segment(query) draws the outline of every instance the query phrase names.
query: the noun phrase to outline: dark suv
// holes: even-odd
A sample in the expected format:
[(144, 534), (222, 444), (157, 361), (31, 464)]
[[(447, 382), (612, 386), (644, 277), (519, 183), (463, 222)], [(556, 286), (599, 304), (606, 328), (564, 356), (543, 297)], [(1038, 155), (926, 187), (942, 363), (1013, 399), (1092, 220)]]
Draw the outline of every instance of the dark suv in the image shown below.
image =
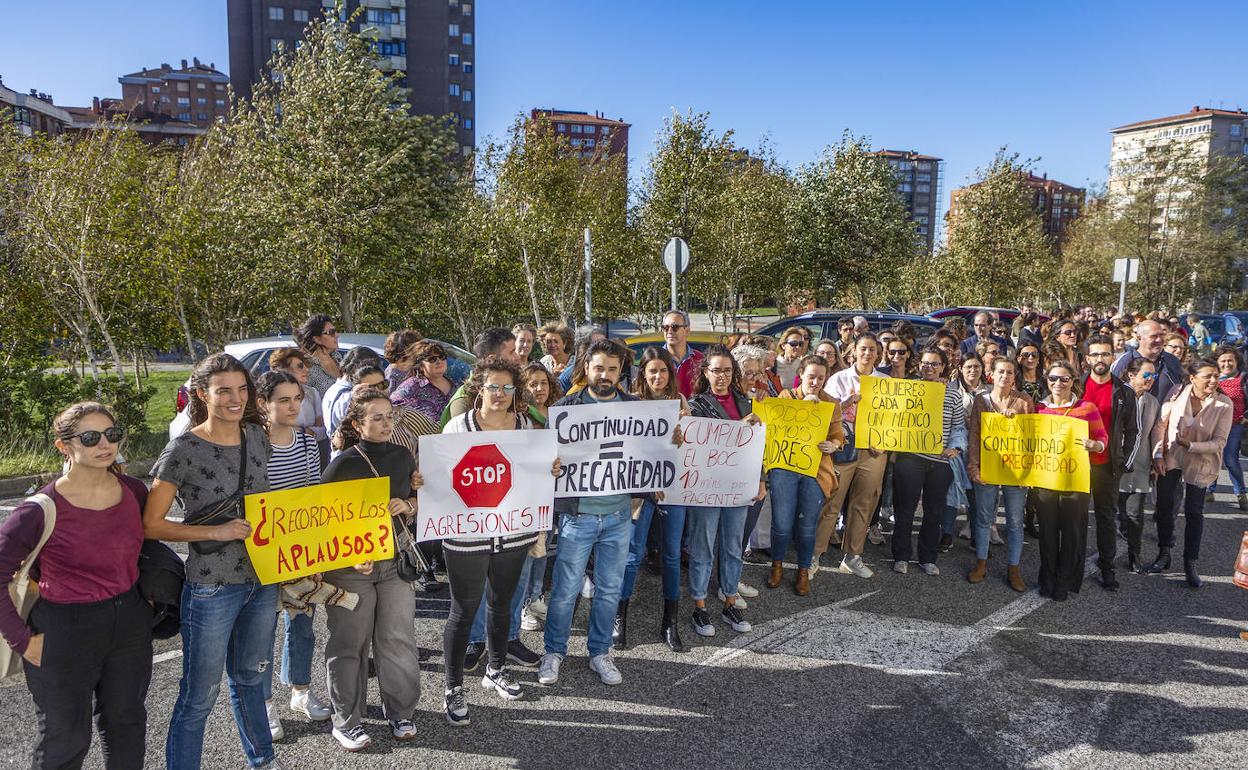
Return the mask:
[(909, 321), (915, 329), (916, 341), (920, 345), (938, 329), (943, 325), (940, 321), (926, 316), (889, 312), (857, 310), (815, 310), (780, 319), (761, 328), (755, 332), (779, 338), (785, 330), (798, 325), (809, 330), (815, 343), (822, 339), (839, 339), (838, 324), (842, 319), (860, 316), (866, 318), (872, 332), (878, 333), (893, 326), (899, 320)]

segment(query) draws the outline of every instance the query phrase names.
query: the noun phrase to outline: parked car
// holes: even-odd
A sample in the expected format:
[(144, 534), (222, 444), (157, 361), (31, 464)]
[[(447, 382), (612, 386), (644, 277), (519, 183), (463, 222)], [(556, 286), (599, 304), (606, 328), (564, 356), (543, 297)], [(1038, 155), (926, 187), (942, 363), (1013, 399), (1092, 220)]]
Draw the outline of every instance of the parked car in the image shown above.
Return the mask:
[(909, 321), (914, 327), (916, 334), (916, 344), (921, 344), (943, 325), (941, 321), (927, 316), (880, 311), (858, 310), (835, 310), (819, 309), (780, 319), (759, 329), (756, 333), (763, 334), (779, 338), (785, 330), (795, 326), (800, 326), (809, 329), (812, 335), (812, 341), (816, 342), (821, 339), (839, 339), (838, 326), (841, 319), (862, 316), (866, 318), (872, 332), (878, 333), (893, 326), (896, 322), (902, 320)]
[[(223, 351), (237, 358), (250, 372), (254, 379), (269, 370), (269, 355), (279, 348), (296, 346), (293, 338), (285, 335), (241, 340), (226, 345)], [(450, 343), (439, 341), (448, 352), (448, 371), (453, 377), (462, 379), (468, 376), (476, 359), (472, 353)], [(383, 353), (386, 334), (339, 333), (339, 348), (345, 351), (362, 345), (370, 348), (385, 360)], [(189, 378), (177, 391), (174, 417), (169, 426), (170, 439), (175, 437), (189, 428), (189, 415), (185, 407), (189, 404)]]
[[(974, 315), (981, 311), (987, 311), (994, 314), (1009, 327), (1022, 311), (1016, 308), (1001, 308), (981, 306), (958, 306), (940, 309), (928, 314), (929, 317), (939, 320), (943, 323), (947, 319), (956, 317), (964, 319), (969, 329), (972, 324)], [(1050, 317), (1041, 313), (1039, 317), (1041, 322), (1047, 321)]]
[[(1244, 318), (1248, 313), (1228, 311), (1215, 314), (1197, 314), (1210, 334), (1215, 348), (1222, 345), (1226, 345), (1242, 350), (1245, 345)], [(1187, 321), (1187, 314), (1180, 315), (1180, 325), (1184, 332), (1190, 337), (1191, 331)]]
[[(640, 362), (640, 357), (645, 348), (656, 346), (664, 346), (666, 341), (663, 333), (654, 332), (636, 335), (627, 338), (627, 346), (632, 353), (634, 363)], [(688, 346), (703, 353), (707, 347), (716, 344), (722, 344), (730, 335), (726, 333), (691, 331), (687, 340)]]

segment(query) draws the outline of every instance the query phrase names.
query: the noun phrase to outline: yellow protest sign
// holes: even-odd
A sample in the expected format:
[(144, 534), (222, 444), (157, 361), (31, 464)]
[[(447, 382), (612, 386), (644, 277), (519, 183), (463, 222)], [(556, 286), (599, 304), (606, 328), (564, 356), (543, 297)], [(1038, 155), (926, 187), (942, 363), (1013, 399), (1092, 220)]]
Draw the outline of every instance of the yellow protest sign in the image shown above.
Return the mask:
[(392, 522), (387, 507), (390, 495), (388, 476), (315, 485), (293, 489), (254, 494), (245, 496), (245, 514), (252, 527), (246, 546), (256, 572), (262, 584), (272, 584), (369, 561), (381, 561), (394, 556)]
[(1046, 414), (1029, 414), (1007, 417), (987, 411), (981, 415), (980, 449), (980, 476), (984, 483), (1034, 487), (1057, 491), (1090, 492), (1090, 462), (1088, 452), (1081, 442), (1088, 437), (1088, 423), (1082, 419)]
[(836, 408), (833, 402), (816, 402), (794, 399), (769, 398), (754, 404), (754, 411), (766, 426), (763, 460), (765, 470), (779, 468), (816, 478), (822, 454), (817, 445), (827, 439), (828, 430)]
[(946, 387), (944, 383), (893, 378), (863, 376), (860, 380), (860, 399), (855, 420), (855, 446), (860, 449), (873, 448), (886, 451), (937, 454), (943, 451), (943, 405)]

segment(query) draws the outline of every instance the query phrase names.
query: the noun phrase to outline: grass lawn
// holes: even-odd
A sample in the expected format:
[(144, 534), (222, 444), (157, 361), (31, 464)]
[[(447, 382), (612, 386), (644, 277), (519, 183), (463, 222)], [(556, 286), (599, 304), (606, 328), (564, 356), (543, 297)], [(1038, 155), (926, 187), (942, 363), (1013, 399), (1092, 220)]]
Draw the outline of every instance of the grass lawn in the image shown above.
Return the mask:
[[(122, 451), (128, 461), (154, 458), (167, 442), (168, 426), (174, 415), (177, 389), (187, 380), (189, 369), (181, 371), (152, 371), (144, 383), (155, 387), (155, 395), (148, 401), (146, 415), (146, 432), (126, 437)], [(55, 471), (61, 467), (61, 460), (50, 443), (29, 441), (24, 444), (0, 446), (0, 478), (35, 474)]]

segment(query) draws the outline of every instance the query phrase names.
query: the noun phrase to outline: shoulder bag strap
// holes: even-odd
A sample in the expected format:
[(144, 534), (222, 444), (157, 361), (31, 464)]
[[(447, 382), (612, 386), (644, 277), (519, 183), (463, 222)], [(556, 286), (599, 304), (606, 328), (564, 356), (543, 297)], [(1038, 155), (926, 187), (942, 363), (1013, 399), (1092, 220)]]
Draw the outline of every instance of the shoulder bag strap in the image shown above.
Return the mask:
[(371, 460), (362, 448), (361, 444), (356, 444), (354, 447), (359, 455), (364, 459), (370, 468), (374, 477), (379, 477), (380, 475)]
[(40, 506), (44, 514), (44, 526), (38, 543), (26, 558), (14, 579), (13, 584), (18, 594), (18, 607), (28, 588), (29, 573), (42, 549), (51, 537), (56, 523), (56, 509), (55, 504), (51, 497), (42, 493), (27, 498), (26, 502), (32, 502)]
[(241, 497), (244, 494), (247, 459), (246, 423), (244, 422), (240, 427), (240, 460), (239, 467), (238, 488), (236, 495)]

